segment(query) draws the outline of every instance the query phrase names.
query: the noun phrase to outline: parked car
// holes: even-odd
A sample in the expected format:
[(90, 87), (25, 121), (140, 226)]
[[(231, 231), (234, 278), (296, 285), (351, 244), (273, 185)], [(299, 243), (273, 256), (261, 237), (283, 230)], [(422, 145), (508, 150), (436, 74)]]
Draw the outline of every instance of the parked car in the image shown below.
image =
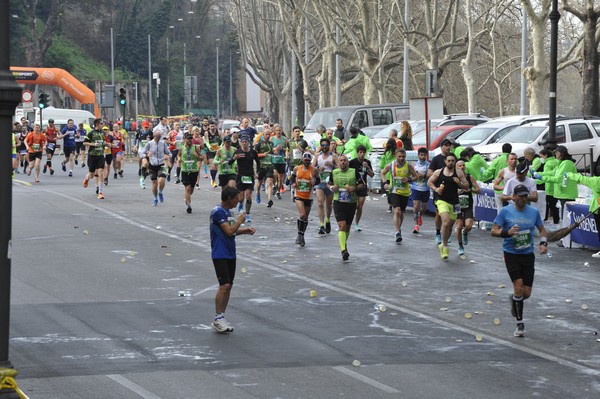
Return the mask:
[[(600, 118), (575, 118), (557, 117), (556, 128), (556, 138), (557, 144), (566, 146), (573, 157), (579, 170), (594, 168), (595, 173), (600, 174), (600, 148), (596, 149), (596, 145), (600, 143)], [(513, 152), (519, 157), (523, 157), (524, 148), (531, 147), (538, 152), (547, 145), (548, 137), (548, 121), (537, 121), (524, 124), (515, 128), (504, 136), (496, 143), (476, 148), (488, 162), (498, 156), (501, 152), (501, 148), (504, 143), (511, 143)], [(592, 150), (593, 152), (591, 161), (588, 157)]]
[[(429, 150), (432, 151), (439, 147), (443, 139), (448, 138), (454, 139), (455, 141), (465, 132), (469, 130), (472, 126), (466, 125), (449, 125), (447, 126), (439, 126), (431, 129), (430, 131)], [(422, 131), (414, 135), (412, 139), (413, 145), (415, 150), (426, 146), (426, 132)]]
[[(450, 114), (445, 116), (441, 119), (434, 119), (430, 120), (430, 127), (458, 125), (466, 125), (475, 126), (486, 122), (490, 120), (490, 119), (486, 117), (479, 114)], [(412, 121), (410, 122), (413, 133), (414, 134), (420, 133), (421, 131), (425, 131), (426, 125), (426, 120), (418, 120), (416, 121)]]
[(223, 120), (221, 124), (221, 126), (220, 130), (223, 131), (227, 129), (230, 129), (235, 126), (239, 126), (240, 125), (240, 121), (236, 120)]

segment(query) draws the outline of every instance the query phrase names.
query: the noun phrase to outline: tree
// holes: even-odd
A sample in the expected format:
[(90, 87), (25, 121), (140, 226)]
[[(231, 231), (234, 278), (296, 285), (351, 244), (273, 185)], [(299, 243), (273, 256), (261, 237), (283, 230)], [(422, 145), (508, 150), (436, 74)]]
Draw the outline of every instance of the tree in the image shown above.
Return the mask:
[[(46, 53), (52, 44), (53, 35), (57, 30), (60, 24), (62, 1), (58, 0), (50, 0), (42, 2), (38, 0), (22, 0), (23, 9), (26, 14), (26, 18), (28, 27), (28, 37), (22, 37), (21, 42), (26, 66), (37, 67), (43, 67), (45, 59)], [(45, 21), (40, 20), (41, 8), (45, 8), (47, 17)]]
[(594, 7), (594, 0), (583, 0), (583, 4), (575, 4), (566, 0), (561, 0), (563, 10), (572, 14), (580, 20), (583, 25), (583, 44), (581, 53), (582, 65), (581, 69), (582, 83), (582, 92), (586, 94), (583, 96), (582, 111), (584, 115), (600, 115), (599, 61), (598, 50), (598, 21), (600, 13), (600, 5)]

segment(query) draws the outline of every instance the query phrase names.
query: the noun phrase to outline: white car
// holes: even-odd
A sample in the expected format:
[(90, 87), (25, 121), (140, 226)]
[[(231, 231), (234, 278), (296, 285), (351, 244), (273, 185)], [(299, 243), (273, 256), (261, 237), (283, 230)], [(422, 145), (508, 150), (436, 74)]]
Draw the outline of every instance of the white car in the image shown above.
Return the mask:
[[(600, 143), (600, 119), (562, 118), (557, 118), (556, 127), (556, 137), (557, 145), (563, 145), (568, 148), (575, 161), (579, 170), (588, 169), (591, 164), (596, 172), (600, 172), (600, 148), (596, 149), (596, 145)], [(548, 121), (537, 121), (518, 126), (504, 136), (496, 143), (476, 148), (488, 162), (498, 156), (502, 151), (503, 144), (509, 142), (512, 146), (512, 152), (521, 158), (526, 147), (532, 147), (537, 153), (547, 145), (548, 135)], [(590, 154), (592, 154), (592, 160), (590, 163)]]

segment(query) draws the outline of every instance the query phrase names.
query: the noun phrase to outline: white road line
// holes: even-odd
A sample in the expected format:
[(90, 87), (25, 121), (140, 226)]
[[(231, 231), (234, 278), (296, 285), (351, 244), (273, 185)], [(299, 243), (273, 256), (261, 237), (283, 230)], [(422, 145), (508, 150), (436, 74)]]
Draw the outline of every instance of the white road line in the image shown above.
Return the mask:
[(160, 397), (148, 391), (142, 387), (130, 380), (126, 378), (121, 375), (116, 375), (105, 375), (109, 378), (116, 382), (125, 387), (139, 396), (145, 399), (161, 399)]
[[(526, 347), (489, 334), (485, 332), (475, 331), (466, 327), (438, 318), (433, 315), (414, 310), (395, 304), (386, 302), (384, 298), (356, 291), (337, 282), (337, 286), (317, 280), (307, 276), (283, 269), (279, 266), (267, 263), (264, 259), (246, 254), (243, 261), (253, 264), (258, 267), (270, 270), (286, 276), (304, 281), (314, 286), (320, 287), (368, 302), (385, 304), (389, 311), (393, 309), (412, 316), (417, 317), (442, 326), (474, 336), (478, 334), (484, 335), (485, 339), (500, 345), (533, 355), (564, 366), (572, 368), (590, 375), (600, 375), (600, 370), (570, 360), (535, 349)], [(96, 205), (72, 197), (62, 193), (49, 190), (42, 190), (71, 200), (86, 206), (103, 212), (122, 221), (145, 230), (152, 231), (160, 235), (166, 236), (203, 249), (210, 249), (210, 245), (203, 244), (168, 232), (163, 231), (118, 214)]]
[(334, 366), (333, 369), (341, 373), (345, 374), (362, 382), (372, 386), (381, 390), (388, 393), (401, 393), (394, 388), (379, 382), (363, 375), (355, 372), (346, 368), (342, 366)]

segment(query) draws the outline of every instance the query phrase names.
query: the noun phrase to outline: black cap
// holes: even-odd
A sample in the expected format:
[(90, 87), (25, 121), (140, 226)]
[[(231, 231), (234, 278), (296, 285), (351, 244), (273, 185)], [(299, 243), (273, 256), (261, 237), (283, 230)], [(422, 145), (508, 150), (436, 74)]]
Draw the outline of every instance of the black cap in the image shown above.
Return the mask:
[(524, 185), (520, 184), (515, 187), (513, 193), (518, 196), (528, 196), (530, 193), (528, 188)]
[(440, 145), (445, 145), (449, 144), (453, 145), (455, 144), (454, 140), (453, 140), (450, 138), (444, 138), (441, 143)]
[(524, 162), (520, 163), (516, 166), (516, 172), (521, 174), (523, 173), (527, 173), (527, 172), (529, 168), (528, 164)]
[(48, 123), (54, 123), (54, 119), (50, 118), (49, 120), (48, 118)]
[(231, 142), (231, 138), (230, 135), (228, 135), (224, 137), (223, 140), (225, 142)]

